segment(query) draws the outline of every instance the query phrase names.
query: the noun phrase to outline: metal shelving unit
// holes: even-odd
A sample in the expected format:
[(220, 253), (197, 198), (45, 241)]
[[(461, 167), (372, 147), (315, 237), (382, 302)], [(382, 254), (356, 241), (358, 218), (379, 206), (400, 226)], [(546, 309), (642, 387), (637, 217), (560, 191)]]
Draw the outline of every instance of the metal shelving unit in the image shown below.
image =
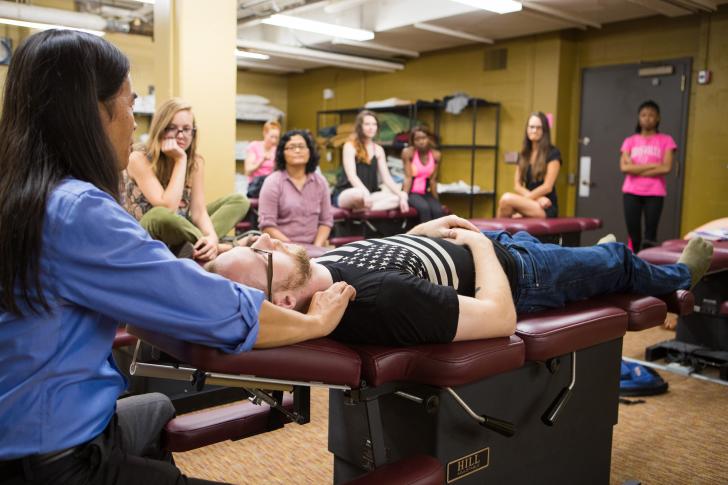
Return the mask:
[[(442, 193), (448, 197), (469, 197), (469, 217), (473, 217), (473, 209), (475, 197), (489, 197), (493, 199), (493, 216), (495, 216), (496, 208), (495, 199), (497, 183), (497, 170), (499, 151), (500, 117), (500, 103), (491, 102), (478, 98), (471, 98), (465, 110), (470, 110), (471, 118), (471, 144), (439, 144), (438, 149), (442, 151), (459, 150), (470, 150), (470, 192), (456, 193), (458, 192)], [(411, 104), (374, 108), (355, 108), (324, 110), (317, 112), (316, 121), (316, 133), (318, 133), (322, 125), (322, 117), (331, 115), (338, 116), (337, 124), (341, 123), (342, 117), (354, 115), (365, 109), (375, 112), (393, 112), (409, 117), (409, 129), (414, 127), (420, 113), (428, 110), (432, 111), (433, 117), (432, 131), (439, 140), (442, 120), (442, 113), (445, 107), (445, 101), (417, 101)], [(474, 191), (476, 156), (479, 151), (494, 151), (493, 184), (492, 190), (486, 190)], [(494, 144), (477, 144), (477, 117), (480, 109), (491, 109), (495, 111), (495, 123)]]

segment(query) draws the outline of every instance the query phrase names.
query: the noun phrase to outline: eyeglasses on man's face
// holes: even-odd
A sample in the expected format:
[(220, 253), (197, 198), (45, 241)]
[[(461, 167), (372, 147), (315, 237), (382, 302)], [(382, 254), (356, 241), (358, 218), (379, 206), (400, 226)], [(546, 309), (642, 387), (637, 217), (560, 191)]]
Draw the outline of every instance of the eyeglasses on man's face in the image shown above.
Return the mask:
[(289, 144), (284, 147), (284, 150), (289, 151), (307, 151), (309, 147), (305, 144)]
[(171, 136), (176, 137), (180, 132), (186, 137), (190, 137), (194, 136), (197, 130), (196, 128), (189, 127), (179, 128), (173, 125), (169, 125), (164, 131), (167, 136)]
[(256, 248), (250, 247), (255, 253), (262, 254), (267, 256), (267, 266), (266, 270), (267, 282), (267, 297), (268, 301), (272, 302), (272, 289), (273, 269), (272, 262), (273, 256), (272, 252)]

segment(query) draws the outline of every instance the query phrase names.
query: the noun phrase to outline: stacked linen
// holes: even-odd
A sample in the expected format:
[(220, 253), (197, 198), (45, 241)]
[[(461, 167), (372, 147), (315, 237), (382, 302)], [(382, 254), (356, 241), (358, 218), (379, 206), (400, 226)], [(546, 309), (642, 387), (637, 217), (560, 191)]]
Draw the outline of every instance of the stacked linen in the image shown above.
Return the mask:
[(249, 94), (238, 94), (236, 97), (236, 119), (241, 120), (262, 121), (275, 120), (279, 120), (284, 116), (284, 112), (268, 103), (271, 103), (268, 99), (261, 96)]

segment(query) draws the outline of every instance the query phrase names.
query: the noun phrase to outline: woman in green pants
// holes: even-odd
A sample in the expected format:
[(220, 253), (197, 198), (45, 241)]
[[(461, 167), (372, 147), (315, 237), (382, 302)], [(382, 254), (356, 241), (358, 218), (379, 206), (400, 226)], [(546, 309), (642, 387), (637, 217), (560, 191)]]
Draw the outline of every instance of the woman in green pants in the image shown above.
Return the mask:
[(188, 243), (193, 245), (192, 258), (201, 261), (211, 261), (226, 245), (219, 245), (219, 238), (228, 233), (247, 213), (250, 203), (244, 195), (232, 194), (219, 199), (206, 206), (204, 192), (204, 158), (196, 152), (197, 128), (190, 104), (179, 98), (173, 98), (161, 105), (153, 117), (149, 132), (149, 142), (144, 146), (139, 146), (132, 152), (127, 169), (125, 207), (153, 237), (166, 243), (175, 254)]

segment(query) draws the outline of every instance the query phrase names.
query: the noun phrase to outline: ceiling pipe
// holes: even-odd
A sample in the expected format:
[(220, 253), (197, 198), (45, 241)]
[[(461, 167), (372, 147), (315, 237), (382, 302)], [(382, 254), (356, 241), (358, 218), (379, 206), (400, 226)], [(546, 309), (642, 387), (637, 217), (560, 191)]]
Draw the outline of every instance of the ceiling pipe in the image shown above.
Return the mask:
[(100, 31), (129, 32), (129, 27), (128, 23), (110, 21), (100, 16), (94, 14), (71, 11), (36, 6), (6, 1), (0, 1), (0, 18), (4, 18), (29, 22), (57, 25), (81, 29)]
[(270, 42), (237, 39), (237, 47), (243, 49), (250, 49), (277, 57), (303, 61), (314, 62), (329, 65), (353, 69), (359, 69), (368, 71), (383, 72), (392, 72), (404, 69), (404, 64), (348, 55), (333, 53), (301, 47), (277, 44)]

